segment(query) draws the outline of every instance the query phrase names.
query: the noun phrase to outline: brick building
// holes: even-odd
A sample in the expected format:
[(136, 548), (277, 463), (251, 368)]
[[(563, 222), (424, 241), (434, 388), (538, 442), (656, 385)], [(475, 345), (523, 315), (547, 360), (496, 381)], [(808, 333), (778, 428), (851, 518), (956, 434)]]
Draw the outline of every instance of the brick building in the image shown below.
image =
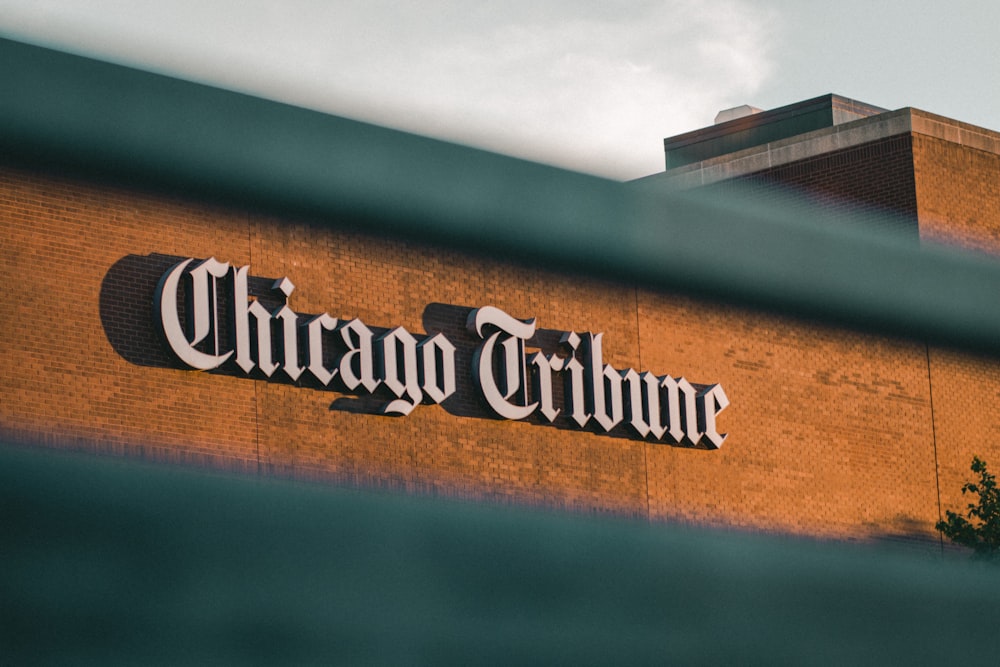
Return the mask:
[[(965, 508), (958, 489), (969, 476), (968, 464), (974, 454), (994, 459), (1000, 416), (997, 407), (997, 364), (992, 360), (923, 345), (834, 332), (743, 313), (740, 340), (726, 351), (745, 386), (733, 395), (781, 394), (782, 411), (797, 427), (770, 415), (752, 430), (774, 446), (764, 449), (791, 452), (802, 442), (804, 455), (793, 474), (786, 460), (772, 462), (775, 477), (764, 482), (756, 465), (752, 474), (738, 477), (744, 489), (783, 488), (776, 496), (804, 514), (825, 504), (817, 497), (837, 498), (831, 517), (851, 505), (857, 526), (893, 533), (928, 532), (939, 510)], [(943, 244), (996, 255), (1000, 250), (1000, 134), (912, 108), (889, 111), (830, 94), (766, 112), (748, 113), (710, 127), (664, 140), (668, 170), (641, 180), (643, 187), (701, 188), (722, 193), (736, 184), (765, 198), (779, 195), (784, 207), (805, 212), (816, 205), (834, 213), (829, 220), (876, 226), (923, 244)], [(814, 487), (796, 502), (793, 496)]]
[[(5, 290), (0, 348), (0, 435), (4, 440), (108, 453), (264, 475), (323, 480), (481, 500), (774, 532), (854, 539), (887, 536), (930, 537), (943, 509), (963, 505), (959, 491), (973, 454), (1000, 461), (1000, 369), (995, 361), (915, 342), (856, 332), (688, 296), (533, 266), (521, 257), (474, 254), (374, 232), (347, 218), (332, 226), (305, 213), (280, 215), (248, 200), (206, 198), (198, 187), (160, 187), (155, 180), (47, 167), (48, 162), (15, 156), (0, 164), (3, 276)], [(1000, 134), (912, 109), (888, 112), (831, 95), (775, 110), (750, 114), (665, 141), (668, 169), (630, 187), (725, 189), (737, 181), (758, 189), (779, 184), (798, 196), (881, 224), (888, 219), (895, 233), (994, 253), (1000, 250)], [(656, 379), (661, 419), (656, 423), (643, 382)], [(275, 112), (296, 123), (296, 110)]]

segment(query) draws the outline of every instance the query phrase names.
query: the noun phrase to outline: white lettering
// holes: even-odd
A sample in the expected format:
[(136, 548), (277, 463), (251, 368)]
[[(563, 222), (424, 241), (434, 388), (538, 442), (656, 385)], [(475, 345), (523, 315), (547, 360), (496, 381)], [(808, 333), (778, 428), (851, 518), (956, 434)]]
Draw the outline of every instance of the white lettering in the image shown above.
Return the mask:
[[(190, 368), (211, 371), (231, 360), (248, 375), (255, 369), (270, 378), (279, 367), (295, 383), (307, 372), (324, 387), (339, 376), (346, 390), (373, 393), (381, 386), (395, 398), (381, 407), (382, 414), (408, 415), (424, 400), (440, 404), (457, 392), (455, 345), (441, 333), (421, 338), (398, 326), (377, 337), (359, 318), (343, 322), (325, 313), (313, 316), (297, 314), (287, 303), (295, 287), (287, 277), (275, 281), (270, 289), (284, 297), (284, 303), (272, 313), (249, 292), (249, 266), (235, 267), (212, 258), (198, 262), (192, 258), (180, 262), (165, 272), (155, 291), (154, 310), (160, 333), (173, 354)], [(561, 418), (582, 428), (593, 420), (602, 432), (610, 432), (623, 423), (640, 437), (718, 450), (728, 436), (718, 432), (718, 415), (731, 404), (720, 384), (696, 387), (686, 380), (628, 369), (619, 371), (603, 361), (603, 334), (562, 332), (558, 351), (548, 354), (540, 350), (527, 355), (526, 346), (536, 333), (536, 320), (519, 320), (493, 306), (472, 309), (465, 325), (481, 341), (471, 359), (473, 379), (487, 405), (499, 418), (525, 420), (537, 412), (549, 424)], [(227, 303), (231, 350), (220, 349), (220, 318)], [(181, 284), (187, 287), (185, 317), (179, 313)], [(563, 375), (562, 406), (557, 405), (557, 377)], [(220, 284), (230, 291), (220, 299)]]
[(540, 406), (539, 411), (549, 422), (553, 422), (560, 412), (560, 409), (554, 407), (552, 374), (563, 369), (564, 360), (554, 355), (545, 355), (537, 351), (528, 358), (528, 362), (532, 367), (532, 377), (533, 395), (539, 399)]
[[(403, 327), (397, 327), (379, 337), (379, 373), (384, 384), (397, 398), (383, 407), (383, 413), (390, 414), (408, 415), (423, 398), (419, 383), (416, 339)], [(403, 399), (404, 395), (410, 400)]]
[(339, 369), (342, 380), (349, 390), (354, 390), (361, 386), (371, 394), (381, 382), (374, 376), (373, 333), (360, 319), (355, 318), (341, 326), (340, 331), (342, 339), (349, 349), (341, 358)]
[(567, 332), (562, 337), (560, 343), (568, 349), (569, 354), (563, 365), (563, 369), (567, 372), (565, 382), (566, 407), (574, 422), (580, 427), (584, 427), (591, 417), (591, 413), (587, 411), (586, 407), (584, 379), (584, 366), (574, 357), (582, 339), (574, 332)]
[(443, 334), (439, 333), (417, 344), (420, 355), (420, 378), (421, 386), (426, 395), (436, 403), (440, 403), (456, 392), (455, 352), (456, 348)]
[(622, 376), (610, 366), (603, 364), (602, 349), (603, 334), (585, 333), (584, 338), (587, 350), (586, 359), (587, 397), (588, 407), (594, 420), (607, 432), (621, 422), (623, 417), (622, 400)]
[(720, 385), (714, 383), (698, 394), (698, 405), (699, 427), (710, 444), (710, 447), (716, 449), (720, 448), (728, 435), (717, 433), (716, 418), (730, 404), (728, 398)]
[[(536, 408), (538, 403), (525, 404), (526, 385), (524, 373), (525, 365), (524, 341), (534, 335), (535, 321), (521, 322), (494, 307), (482, 307), (471, 312), (467, 322), (468, 328), (482, 338), (486, 327), (498, 329), (477, 348), (473, 358), (473, 373), (487, 403), (496, 414), (507, 419), (516, 420), (527, 418)], [(494, 352), (500, 336), (504, 336), (501, 344), (503, 355), (499, 368), (499, 379), (494, 368)], [(522, 404), (513, 403), (508, 400), (516, 395)]]
[(324, 313), (309, 320), (307, 324), (308, 340), (308, 369), (311, 374), (324, 385), (328, 385), (338, 373), (338, 369), (328, 369), (324, 364), (323, 331), (335, 331), (338, 323), (337, 319)]
[[(182, 275), (193, 259), (188, 259), (176, 265), (162, 277), (154, 296), (154, 307), (159, 316), (160, 331), (167, 343), (178, 359), (193, 369), (208, 370), (220, 367), (234, 352), (230, 351), (219, 355), (217, 335), (218, 328), (213, 299), (209, 299), (208, 276), (224, 277), (225, 273), (218, 275), (223, 269), (228, 270), (228, 264), (222, 264), (212, 258), (203, 262), (191, 272), (192, 294), (188, 300), (189, 319), (193, 319), (194, 331), (190, 340), (185, 336), (178, 314), (177, 296)], [(208, 335), (210, 328), (216, 332), (215, 354), (204, 353), (194, 347)], [(213, 279), (212, 286), (214, 292), (216, 283)]]

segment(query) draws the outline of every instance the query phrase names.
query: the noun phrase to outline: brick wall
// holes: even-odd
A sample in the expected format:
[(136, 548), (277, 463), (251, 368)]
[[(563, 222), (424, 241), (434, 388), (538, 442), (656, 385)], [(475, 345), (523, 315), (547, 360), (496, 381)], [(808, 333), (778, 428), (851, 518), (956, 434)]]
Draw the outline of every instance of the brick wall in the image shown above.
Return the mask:
[(985, 151), (917, 133), (914, 137), (913, 157), (920, 225), (920, 236), (923, 241), (948, 244), (992, 254), (1000, 254), (1000, 154)]
[(793, 212), (800, 206), (803, 211), (814, 210), (817, 205), (826, 212), (836, 215), (838, 225), (848, 216), (862, 224), (916, 236), (917, 208), (911, 134), (888, 137), (784, 164), (743, 176), (735, 181), (755, 189), (778, 187), (791, 197), (782, 203)]
[[(995, 255), (1000, 254), (1000, 155), (937, 137), (914, 134), (914, 166), (921, 240), (925, 243), (940, 243)], [(942, 508), (963, 513), (970, 499), (959, 492), (963, 483), (973, 479), (969, 467), (974, 454), (985, 459), (994, 473), (1000, 470), (1000, 366), (995, 361), (946, 350), (931, 350), (931, 369)], [(951, 129), (958, 135), (959, 126)]]
[[(474, 499), (760, 530), (859, 539), (878, 536), (931, 535), (938, 513), (934, 430), (951, 432), (961, 407), (944, 407), (963, 379), (928, 373), (928, 349), (920, 344), (866, 336), (789, 319), (426, 247), (296, 220), (276, 220), (254, 211), (220, 208), (162, 195), (5, 168), (0, 171), (4, 295), (0, 342), (0, 435), (7, 439), (264, 474), (399, 489)], [(253, 277), (289, 277), (297, 285), (289, 303), (296, 312), (360, 318), (372, 328), (402, 326), (414, 333), (443, 331), (467, 353), (477, 344), (463, 330), (468, 309), (492, 304), (519, 318), (537, 317), (543, 331), (603, 331), (605, 362), (724, 386), (732, 405), (720, 416), (720, 430), (731, 434), (721, 451), (689, 449), (532, 421), (512, 422), (494, 419), (469, 388), (440, 405), (422, 405), (406, 418), (375, 415), (365, 398), (301, 383), (246, 377), (234, 370), (199, 372), (180, 369), (153, 331), (150, 302), (158, 277), (178, 259), (213, 257), (238, 265), (250, 264)], [(1000, 393), (989, 363), (954, 362), (979, 379), (986, 397)], [(949, 466), (968, 470), (964, 450), (948, 447)], [(998, 446), (989, 441), (981, 455), (998, 460)], [(948, 415), (937, 428), (932, 419), (940, 410)]]

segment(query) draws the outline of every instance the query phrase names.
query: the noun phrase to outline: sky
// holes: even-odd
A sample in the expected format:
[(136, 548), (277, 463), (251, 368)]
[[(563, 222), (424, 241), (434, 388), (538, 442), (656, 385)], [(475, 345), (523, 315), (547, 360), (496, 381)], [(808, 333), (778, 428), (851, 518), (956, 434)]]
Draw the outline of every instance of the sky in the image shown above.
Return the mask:
[(710, 125), (719, 110), (744, 104), (769, 109), (831, 92), (889, 109), (915, 107), (998, 131), (1000, 123), (1000, 3), (966, 0), (932, 3), (897, 0), (818, 2), (811, 0), (511, 0), (505, 1), (401, 0), (0, 0), (0, 35), (332, 113), (619, 180), (633, 179), (663, 170), (663, 138)]

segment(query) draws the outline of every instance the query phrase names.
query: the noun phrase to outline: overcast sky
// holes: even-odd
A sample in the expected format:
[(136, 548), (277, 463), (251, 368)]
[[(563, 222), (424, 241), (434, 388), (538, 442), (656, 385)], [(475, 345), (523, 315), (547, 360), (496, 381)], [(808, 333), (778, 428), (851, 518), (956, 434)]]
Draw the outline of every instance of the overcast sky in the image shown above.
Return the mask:
[(507, 2), (338, 0), (0, 0), (0, 34), (330, 112), (618, 179), (633, 178), (663, 170), (662, 138), (711, 124), (718, 110), (746, 103), (767, 109), (831, 92), (891, 109), (912, 106), (1000, 131), (1000, 2), (956, 0), (950, 2), (766, 0), (512, 0)]

